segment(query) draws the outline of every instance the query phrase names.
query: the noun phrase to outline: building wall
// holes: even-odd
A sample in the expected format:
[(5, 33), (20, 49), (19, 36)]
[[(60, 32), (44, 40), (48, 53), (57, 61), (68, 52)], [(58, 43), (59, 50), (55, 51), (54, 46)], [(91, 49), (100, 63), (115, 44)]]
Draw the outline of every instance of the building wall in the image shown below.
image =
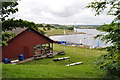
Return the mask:
[(4, 46), (2, 49), (2, 59), (6, 58), (10, 59), (14, 58), (18, 58), (20, 54), (24, 54), (25, 58), (32, 57), (34, 54), (34, 48), (32, 48), (36, 45), (43, 44), (51, 43), (51, 41), (42, 36), (41, 36), (34, 31), (32, 29), (30, 32), (27, 30), (23, 32), (9, 42), (8, 46)]

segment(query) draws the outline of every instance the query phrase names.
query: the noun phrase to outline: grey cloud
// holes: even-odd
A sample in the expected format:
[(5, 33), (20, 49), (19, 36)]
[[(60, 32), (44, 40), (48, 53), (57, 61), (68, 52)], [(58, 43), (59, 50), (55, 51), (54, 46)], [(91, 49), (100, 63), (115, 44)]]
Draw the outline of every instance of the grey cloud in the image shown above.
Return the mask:
[(56, 11), (52, 12), (54, 11), (50, 12), (54, 15), (61, 17), (70, 17), (75, 15), (76, 14), (80, 13), (84, 7), (82, 5), (82, 9), (80, 3), (75, 3), (77, 4), (73, 4), (69, 6), (65, 7), (63, 11), (55, 12)]
[[(112, 17), (102, 15), (104, 14), (104, 13), (100, 16), (96, 16), (95, 18), (94, 14), (95, 16), (95, 12), (90, 12), (92, 11), (85, 8), (85, 7), (87, 4), (87, 2), (85, 2), (82, 0), (77, 0), (77, 3), (76, 0), (73, 1), (75, 2), (70, 5), (64, 6), (63, 6), (61, 10), (61, 5), (59, 10), (56, 10), (56, 5), (55, 6), (55, 10), (50, 8), (50, 5), (49, 5), (45, 3), (44, 4), (39, 1), (38, 2), (36, 1), (37, 2), (32, 1), (35, 3), (30, 2), (28, 3), (27, 1), (22, 3), (23, 4), (19, 4), (19, 11), (18, 13), (13, 15), (12, 17), (14, 17), (24, 19), (30, 21), (34, 21), (36, 23), (51, 23), (55, 24), (53, 23), (64, 24), (70, 24), (76, 22), (76, 23), (85, 24), (103, 24), (104, 22), (108, 23), (109, 22), (114, 18)], [(44, 17), (44, 19), (41, 19), (41, 17)], [(53, 5), (54, 7), (55, 2)], [(88, 0), (84, 0), (86, 1)]]

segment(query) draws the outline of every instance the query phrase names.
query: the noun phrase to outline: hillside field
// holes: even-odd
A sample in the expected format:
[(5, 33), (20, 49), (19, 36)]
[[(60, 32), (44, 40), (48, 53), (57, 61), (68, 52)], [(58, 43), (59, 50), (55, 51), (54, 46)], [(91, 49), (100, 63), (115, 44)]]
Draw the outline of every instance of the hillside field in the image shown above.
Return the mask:
[[(54, 45), (54, 51), (58, 51), (65, 50), (66, 54), (64, 55), (58, 55), (54, 56), (54, 58), (44, 58), (42, 59), (29, 61), (21, 64), (2, 64), (3, 67), (2, 68), (3, 72), (2, 73), (3, 78), (101, 78), (103, 77), (105, 72), (103, 71), (102, 71), (96, 67), (95, 68), (94, 60), (100, 56), (101, 55), (105, 53), (105, 51), (94, 50), (90, 49), (79, 48), (75, 47), (71, 47), (55, 44)], [(57, 61), (56, 62), (52, 60), (55, 58), (60, 58), (62, 57), (70, 57), (70, 60), (74, 62), (83, 62), (83, 64), (72, 66), (64, 66), (67, 64), (71, 63), (71, 62), (67, 60)]]

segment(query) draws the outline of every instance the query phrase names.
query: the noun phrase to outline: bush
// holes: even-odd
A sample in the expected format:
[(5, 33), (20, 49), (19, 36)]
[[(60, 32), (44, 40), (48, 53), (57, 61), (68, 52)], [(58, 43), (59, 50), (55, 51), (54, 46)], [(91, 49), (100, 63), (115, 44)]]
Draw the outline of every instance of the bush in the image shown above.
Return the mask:
[(47, 28), (43, 27), (43, 30), (46, 31), (46, 29)]
[(114, 46), (110, 46), (112, 47), (107, 47), (106, 50), (109, 51), (109, 52), (103, 55), (96, 60), (96, 63), (99, 67), (100, 68), (104, 70), (106, 70), (108, 76), (112, 76), (114, 78), (119, 78), (120, 76), (120, 58), (119, 51), (115, 49), (117, 48)]
[(51, 30), (52, 29), (48, 27), (47, 30)]
[(41, 34), (45, 34), (46, 33), (42, 30), (38, 29), (37, 31), (41, 33)]

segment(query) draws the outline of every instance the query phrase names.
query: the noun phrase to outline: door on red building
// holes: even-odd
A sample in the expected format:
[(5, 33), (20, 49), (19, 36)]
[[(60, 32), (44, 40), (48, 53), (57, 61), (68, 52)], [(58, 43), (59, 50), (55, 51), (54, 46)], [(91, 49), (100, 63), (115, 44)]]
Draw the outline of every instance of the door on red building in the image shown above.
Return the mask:
[(28, 46), (24, 46), (23, 49), (23, 53), (25, 58), (28, 58), (29, 56), (29, 47)]

